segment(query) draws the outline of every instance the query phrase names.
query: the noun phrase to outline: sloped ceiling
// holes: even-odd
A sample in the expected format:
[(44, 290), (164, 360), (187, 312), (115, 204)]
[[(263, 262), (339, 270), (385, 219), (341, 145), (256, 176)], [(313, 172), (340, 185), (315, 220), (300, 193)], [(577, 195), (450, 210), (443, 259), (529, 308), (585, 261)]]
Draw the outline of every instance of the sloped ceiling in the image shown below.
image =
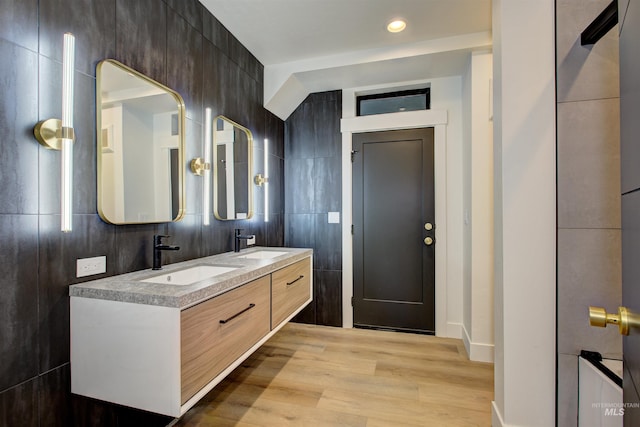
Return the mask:
[[(284, 120), (312, 92), (418, 80), (463, 74), (470, 51), (485, 49), (491, 47), (491, 0), (200, 0), (203, 5), (253, 53), (265, 66), (264, 96), (265, 107)], [(386, 24), (397, 16), (407, 20), (407, 30), (394, 35), (386, 31)]]

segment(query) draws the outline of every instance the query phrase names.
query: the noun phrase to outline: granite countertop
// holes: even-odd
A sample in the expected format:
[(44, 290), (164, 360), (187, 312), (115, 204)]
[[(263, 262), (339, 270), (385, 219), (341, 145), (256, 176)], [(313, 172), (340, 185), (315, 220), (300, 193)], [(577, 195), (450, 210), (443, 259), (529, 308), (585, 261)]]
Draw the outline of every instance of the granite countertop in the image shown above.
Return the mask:
[[(183, 309), (228, 291), (287, 266), (312, 255), (312, 249), (272, 247), (253, 247), (237, 253), (230, 252), (163, 266), (162, 270), (148, 269), (76, 284), (70, 286), (69, 295), (75, 297), (91, 298), (150, 305), (171, 307)], [(187, 285), (178, 285), (142, 282), (142, 280), (197, 266), (209, 266), (234, 267), (234, 270)], [(287, 253), (272, 258), (264, 259), (241, 258), (259, 251), (274, 251)]]

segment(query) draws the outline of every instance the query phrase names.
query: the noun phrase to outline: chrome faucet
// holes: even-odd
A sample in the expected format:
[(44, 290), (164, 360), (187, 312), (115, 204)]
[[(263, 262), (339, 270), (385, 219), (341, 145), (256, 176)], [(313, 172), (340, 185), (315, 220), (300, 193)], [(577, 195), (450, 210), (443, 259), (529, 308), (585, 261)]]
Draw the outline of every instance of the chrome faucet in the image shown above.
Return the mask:
[(253, 235), (241, 235), (242, 230), (244, 229), (235, 229), (235, 231), (234, 252), (239, 252), (240, 250), (240, 241), (243, 240), (248, 240), (254, 237)]
[(171, 245), (167, 245), (162, 243), (162, 238), (168, 238), (171, 236), (163, 235), (154, 235), (153, 240), (153, 270), (158, 270), (162, 269), (162, 264), (161, 251), (165, 250), (176, 251), (180, 249), (180, 246)]

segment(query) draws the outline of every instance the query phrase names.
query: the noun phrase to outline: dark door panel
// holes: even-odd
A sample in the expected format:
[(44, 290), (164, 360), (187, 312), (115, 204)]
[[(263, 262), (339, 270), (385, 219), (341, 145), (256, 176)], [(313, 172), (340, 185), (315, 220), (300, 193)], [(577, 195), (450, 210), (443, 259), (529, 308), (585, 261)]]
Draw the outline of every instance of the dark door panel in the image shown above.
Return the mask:
[(433, 143), (433, 128), (358, 134), (353, 139), (354, 158), (353, 169), (354, 265), (354, 324), (358, 326), (379, 327), (426, 332), (433, 332), (435, 328), (434, 299), (435, 271), (435, 245), (427, 246), (424, 242), (425, 237), (433, 237), (433, 230), (425, 230), (425, 222), (434, 222)]

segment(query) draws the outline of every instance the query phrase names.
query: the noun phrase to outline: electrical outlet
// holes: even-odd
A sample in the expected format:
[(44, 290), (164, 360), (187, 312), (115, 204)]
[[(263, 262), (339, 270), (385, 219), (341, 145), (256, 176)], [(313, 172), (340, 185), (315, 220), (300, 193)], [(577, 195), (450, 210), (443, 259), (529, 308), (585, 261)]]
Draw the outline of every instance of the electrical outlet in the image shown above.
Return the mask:
[(87, 258), (81, 259), (77, 259), (76, 268), (77, 266), (77, 272), (76, 277), (78, 278), (93, 275), (104, 273), (106, 272), (106, 256), (99, 256), (97, 257)]
[(251, 235), (251, 237), (250, 238), (246, 240), (247, 246), (254, 245), (255, 245), (255, 235)]

